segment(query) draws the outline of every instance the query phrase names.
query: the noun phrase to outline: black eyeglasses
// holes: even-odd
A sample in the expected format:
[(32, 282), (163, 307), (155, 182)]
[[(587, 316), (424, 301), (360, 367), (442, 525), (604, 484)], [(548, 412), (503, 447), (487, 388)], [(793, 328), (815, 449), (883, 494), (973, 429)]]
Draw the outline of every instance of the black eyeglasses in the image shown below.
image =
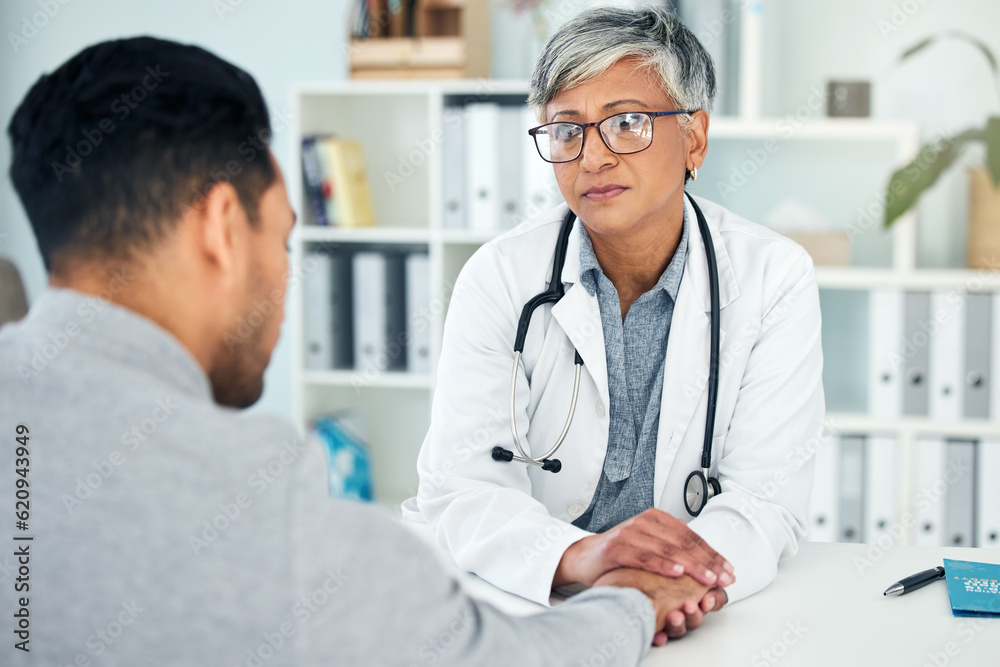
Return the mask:
[(595, 126), (605, 146), (612, 152), (618, 154), (628, 154), (640, 152), (651, 146), (653, 135), (653, 121), (656, 117), (695, 113), (685, 110), (657, 112), (628, 112), (616, 114), (597, 122), (582, 124), (566, 122), (553, 122), (530, 129), (527, 133), (533, 137), (539, 154), (546, 161), (552, 163), (561, 163), (573, 161), (581, 156), (586, 128)]

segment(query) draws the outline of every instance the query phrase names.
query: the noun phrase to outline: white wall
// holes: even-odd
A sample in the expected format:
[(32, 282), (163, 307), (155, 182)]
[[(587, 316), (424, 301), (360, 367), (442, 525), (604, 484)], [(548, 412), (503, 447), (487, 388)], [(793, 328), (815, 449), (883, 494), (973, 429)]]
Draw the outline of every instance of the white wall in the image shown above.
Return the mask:
[[(103, 40), (128, 36), (149, 35), (197, 44), (251, 72), (266, 97), (275, 130), (272, 152), (287, 171), (287, 132), (281, 129), (288, 121), (288, 85), (295, 80), (342, 80), (348, 75), (344, 48), (349, 6), (345, 0), (297, 0), (293, 3), (261, 0), (157, 0), (153, 1), (99, 0), (47, 0), (5, 0), (0, 3), (0, 24), (4, 42), (0, 46), (0, 116), (5, 134), (0, 142), (0, 162), (5, 176), (0, 180), (0, 255), (15, 260), (26, 283), (30, 304), (45, 286), (46, 278), (33, 234), (6, 173), (11, 157), (5, 130), (17, 104), (41, 74), (49, 72), (84, 47)], [(291, 354), (288, 336), (281, 337), (266, 376), (265, 393), (255, 408), (291, 417)], [(23, 43), (12, 44), (10, 33), (20, 34), (26, 19), (30, 22), (46, 5), (59, 9), (39, 30)]]

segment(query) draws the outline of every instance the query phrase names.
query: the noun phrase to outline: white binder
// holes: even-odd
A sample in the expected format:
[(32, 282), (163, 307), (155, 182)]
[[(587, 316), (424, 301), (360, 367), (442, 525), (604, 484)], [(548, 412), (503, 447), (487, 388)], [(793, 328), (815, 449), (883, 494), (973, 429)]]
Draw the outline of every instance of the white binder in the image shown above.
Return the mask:
[(466, 208), (465, 203), (466, 191), (465, 174), (466, 170), (465, 155), (465, 108), (456, 106), (446, 108), (444, 115), (442, 146), (442, 228), (457, 229), (465, 227)]
[(838, 542), (861, 542), (864, 517), (865, 471), (865, 437), (860, 435), (841, 435), (838, 468)]
[(964, 362), (965, 326), (964, 297), (951, 290), (937, 290), (931, 294), (930, 309), (936, 328), (930, 339), (929, 380), (929, 413), (932, 418), (942, 420), (958, 420), (962, 418), (965, 379), (963, 374)]
[(929, 368), (929, 349), (932, 336), (928, 329), (930, 320), (930, 293), (921, 291), (913, 291), (904, 293), (903, 326), (903, 339), (900, 344), (903, 357), (904, 371), (902, 379), (903, 393), (903, 415), (927, 416), (929, 406), (928, 376)]
[(531, 148), (532, 138), (521, 131), (522, 106), (505, 105), (500, 108), (499, 119), (499, 133), (500, 137), (499, 154), (499, 190), (500, 222), (499, 226), (503, 229), (511, 229), (524, 220), (522, 200), (522, 168), (523, 164), (522, 153), (526, 144)]
[(333, 352), (332, 348), (333, 332), (332, 319), (333, 309), (331, 289), (332, 285), (332, 259), (327, 252), (317, 249), (310, 249), (306, 263), (315, 267), (304, 279), (305, 354), (305, 368), (313, 370), (327, 370), (333, 368)]
[(977, 532), (976, 547), (1000, 549), (1000, 477), (1000, 438), (981, 439), (977, 444), (976, 491), (977, 510), (976, 515)]
[(521, 144), (523, 161), (522, 176), (522, 212), (525, 219), (530, 220), (561, 204), (563, 200), (554, 176), (553, 165), (544, 161), (538, 153), (533, 138), (527, 135), (527, 131), (542, 124), (537, 118), (533, 110), (525, 107), (522, 111), (522, 134), (526, 140)]
[(964, 416), (968, 418), (981, 419), (989, 418), (989, 401), (992, 382), (990, 377), (991, 369), (990, 353), (991, 343), (1000, 332), (992, 331), (992, 295), (985, 293), (970, 294), (966, 305), (965, 372)]
[[(726, 85), (732, 77), (737, 76), (737, 71), (727, 71), (730, 62), (736, 69), (739, 65), (729, 59), (729, 50), (735, 50), (736, 38), (739, 31), (739, 22), (732, 20), (733, 14), (740, 11), (739, 7), (749, 3), (737, 3), (730, 0), (699, 0), (681, 2), (681, 20), (694, 32), (699, 35), (703, 46), (712, 59), (716, 81), (719, 83), (714, 101), (714, 108), (718, 114), (737, 114), (735, 107), (737, 100), (729, 100), (727, 93), (733, 93), (737, 89), (732, 84)], [(758, 4), (753, 13), (760, 13), (763, 7)]]
[(367, 376), (386, 370), (393, 371), (406, 370), (406, 296), (404, 255), (399, 252), (361, 251), (353, 255), (353, 283), (355, 369)]
[(431, 322), (430, 305), (430, 267), (428, 255), (424, 253), (409, 253), (406, 258), (406, 299), (407, 347), (407, 370), (414, 373), (431, 373), (430, 345), (431, 339), (430, 326)]
[(481, 231), (494, 231), (500, 229), (500, 206), (499, 199), (500, 177), (500, 106), (495, 103), (473, 103), (466, 106), (465, 135), (467, 228)]
[(990, 402), (990, 415), (992, 420), (1000, 422), (1000, 339), (1000, 292), (996, 292), (993, 296), (992, 309), (992, 325), (991, 329), (993, 336), (991, 343), (991, 375), (992, 381), (989, 386)]
[(390, 362), (386, 354), (386, 337), (387, 315), (385, 303), (386, 283), (386, 259), (382, 252), (365, 251), (355, 253), (352, 258), (353, 272), (353, 285), (355, 368), (363, 374), (372, 374), (386, 370)]
[(943, 541), (945, 498), (947, 494), (947, 483), (945, 479), (945, 443), (941, 438), (921, 437), (916, 440), (913, 453), (914, 469), (914, 482), (911, 495), (913, 499), (915, 518), (910, 543), (919, 546), (941, 546)]
[(945, 498), (945, 519), (943, 543), (947, 546), (970, 547), (974, 545), (975, 535), (974, 521), (975, 511), (975, 455), (976, 443), (972, 440), (949, 439), (946, 443), (946, 480), (948, 486)]
[(839, 439), (835, 436), (825, 436), (815, 456), (815, 468), (813, 484), (808, 505), (808, 516), (807, 539), (813, 542), (837, 542), (838, 519), (837, 514), (837, 471)]
[(902, 333), (903, 294), (899, 289), (876, 289), (869, 292), (869, 314), (870, 330), (869, 353), (869, 411), (872, 416), (881, 417), (896, 417), (901, 413), (902, 399), (902, 376), (904, 369), (904, 360), (900, 348)]
[[(892, 534), (889, 530), (900, 522), (900, 516), (896, 483), (899, 467), (899, 446), (896, 438), (883, 435), (871, 435), (867, 438), (865, 450), (865, 491), (863, 540), (868, 543), (892, 544), (898, 539), (899, 533)], [(893, 542), (884, 541), (887, 535)]]

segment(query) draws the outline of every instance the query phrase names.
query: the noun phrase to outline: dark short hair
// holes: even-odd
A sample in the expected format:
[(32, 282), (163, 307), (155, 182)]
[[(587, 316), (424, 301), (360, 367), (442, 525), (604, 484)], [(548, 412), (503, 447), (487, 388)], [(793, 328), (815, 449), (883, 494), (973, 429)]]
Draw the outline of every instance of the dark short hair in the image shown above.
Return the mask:
[(268, 149), (271, 131), (266, 103), (254, 79), (246, 72), (199, 47), (148, 37), (101, 42), (85, 49), (51, 73), (39, 77), (15, 112), (7, 130), (12, 144), (11, 178), (31, 223), (47, 270), (52, 271), (69, 258), (130, 257), (136, 251), (149, 249), (173, 227), (185, 211), (221, 181), (231, 182), (252, 224), (257, 222), (260, 198), (278, 177)]

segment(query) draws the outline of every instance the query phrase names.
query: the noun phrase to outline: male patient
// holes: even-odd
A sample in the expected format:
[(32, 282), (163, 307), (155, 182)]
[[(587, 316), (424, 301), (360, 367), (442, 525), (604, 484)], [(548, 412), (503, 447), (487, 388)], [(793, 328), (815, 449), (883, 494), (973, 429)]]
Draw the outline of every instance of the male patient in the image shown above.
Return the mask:
[(14, 152), (10, 175), (35, 232), (50, 281), (24, 320), (0, 329), (0, 435), (3, 442), (0, 499), (12, 511), (18, 491), (25, 504), (4, 521), (3, 594), (0, 665), (91, 665), (473, 665), (636, 664), (654, 640), (662, 644), (668, 612), (701, 620), (693, 606), (706, 590), (690, 581), (680, 587), (649, 573), (618, 569), (560, 608), (528, 618), (512, 618), (467, 597), (416, 538), (372, 508), (329, 498), (323, 452), (303, 445), (290, 425), (276, 419), (240, 415), (262, 392), (263, 374), (279, 335), (288, 267), (286, 245), (295, 219), (279, 169), (270, 152), (268, 110), (251, 75), (199, 48), (147, 37), (102, 43), (85, 50), (33, 85), (7, 128)]

